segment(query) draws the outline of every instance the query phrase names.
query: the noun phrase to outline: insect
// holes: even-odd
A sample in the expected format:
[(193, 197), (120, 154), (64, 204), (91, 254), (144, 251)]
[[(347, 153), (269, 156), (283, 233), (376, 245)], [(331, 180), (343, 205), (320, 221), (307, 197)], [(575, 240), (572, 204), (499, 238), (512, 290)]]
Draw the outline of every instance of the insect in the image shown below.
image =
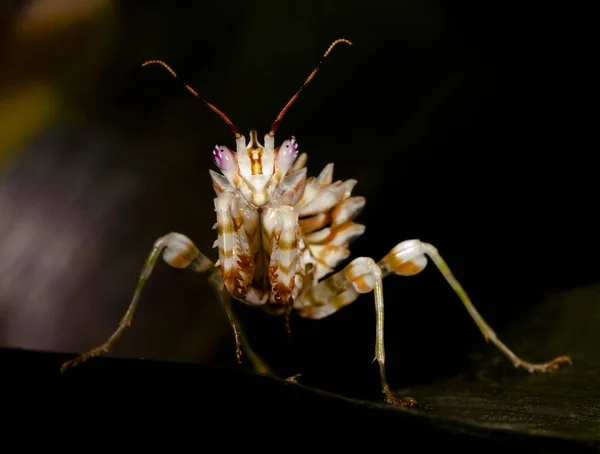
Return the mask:
[[(107, 351), (130, 324), (144, 287), (160, 257), (173, 267), (206, 274), (224, 307), (235, 338), (237, 361), (244, 350), (259, 372), (267, 368), (250, 347), (231, 308), (231, 297), (249, 305), (262, 308), (274, 315), (284, 317), (289, 331), (289, 317), (292, 310), (307, 319), (324, 319), (358, 299), (360, 295), (373, 292), (376, 316), (375, 358), (379, 366), (382, 391), (388, 404), (412, 406), (417, 402), (409, 397), (396, 397), (389, 388), (385, 373), (383, 279), (390, 275), (411, 276), (421, 273), (430, 259), (454, 290), (486, 340), (498, 347), (515, 365), (530, 372), (555, 370), (561, 363), (571, 363), (571, 359), (564, 355), (544, 363), (534, 364), (521, 359), (504, 344), (477, 311), (466, 293), (434, 246), (416, 239), (402, 241), (378, 261), (368, 257), (357, 257), (339, 271), (335, 267), (350, 256), (349, 244), (365, 232), (365, 226), (354, 222), (365, 205), (365, 197), (351, 195), (357, 180), (333, 181), (333, 162), (325, 166), (318, 176), (307, 177), (307, 153), (299, 153), (299, 145), (294, 137), (287, 138), (276, 147), (274, 136), (283, 117), (302, 91), (312, 80), (324, 61), (337, 44), (353, 44), (344, 38), (332, 43), (308, 77), (279, 113), (260, 144), (256, 130), (250, 130), (248, 140), (242, 135), (228, 117), (184, 82), (185, 88), (202, 101), (226, 123), (235, 137), (236, 151), (222, 145), (215, 146), (212, 152), (214, 161), (220, 173), (210, 170), (215, 197), (217, 239), (214, 244), (218, 251), (218, 261), (214, 262), (201, 252), (189, 238), (181, 233), (171, 232), (156, 240), (145, 262), (129, 306), (113, 334), (101, 345), (62, 365), (61, 371)], [(177, 78), (177, 74), (162, 61), (152, 60), (141, 65), (159, 64)]]

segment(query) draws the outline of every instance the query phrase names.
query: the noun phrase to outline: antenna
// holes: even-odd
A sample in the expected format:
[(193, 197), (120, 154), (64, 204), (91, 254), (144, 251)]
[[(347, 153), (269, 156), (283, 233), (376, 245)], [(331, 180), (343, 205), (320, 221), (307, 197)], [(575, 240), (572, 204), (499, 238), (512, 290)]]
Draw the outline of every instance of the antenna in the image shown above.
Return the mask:
[(314, 77), (320, 68), (322, 64), (332, 50), (337, 44), (342, 43), (353, 45), (350, 41), (346, 39), (338, 39), (333, 42), (329, 47), (320, 60), (317, 65), (295, 94), (291, 98), (280, 112), (271, 126), (271, 130), (268, 135), (273, 136), (278, 128), (282, 118), (296, 100), (302, 91), (310, 82)]
[(186, 83), (177, 75), (173, 69), (164, 62), (159, 60), (150, 60), (142, 64), (142, 68), (152, 64), (159, 64), (164, 68), (175, 78), (181, 81), (185, 88), (196, 97), (202, 101), (226, 123), (229, 127), (232, 133), (238, 138), (240, 137), (237, 128), (229, 118), (220, 110), (215, 106), (209, 102), (191, 87)]

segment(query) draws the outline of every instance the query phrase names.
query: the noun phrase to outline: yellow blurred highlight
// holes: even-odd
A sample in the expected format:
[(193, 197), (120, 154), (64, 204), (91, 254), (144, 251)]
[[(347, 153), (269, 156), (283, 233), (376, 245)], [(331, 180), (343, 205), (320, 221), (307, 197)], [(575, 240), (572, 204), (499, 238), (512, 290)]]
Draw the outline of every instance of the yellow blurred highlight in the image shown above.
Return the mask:
[(2, 125), (2, 132), (0, 136), (0, 169), (5, 166), (6, 161), (13, 153), (18, 152), (27, 140), (33, 137), (48, 124), (49, 120), (57, 114), (60, 104), (60, 98), (51, 87), (41, 83), (24, 86), (12, 92), (2, 94), (2, 101), (0, 105), (0, 125)]

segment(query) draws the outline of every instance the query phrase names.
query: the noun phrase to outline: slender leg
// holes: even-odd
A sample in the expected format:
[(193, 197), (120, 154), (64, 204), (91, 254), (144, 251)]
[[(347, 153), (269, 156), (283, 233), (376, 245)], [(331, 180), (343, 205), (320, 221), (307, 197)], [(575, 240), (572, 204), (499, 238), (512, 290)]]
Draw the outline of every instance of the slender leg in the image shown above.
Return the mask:
[(231, 298), (228, 292), (225, 287), (223, 287), (222, 294), (223, 304), (229, 321), (233, 331), (235, 340), (236, 348), (236, 356), (238, 364), (241, 364), (241, 360), (242, 352), (239, 331), (236, 320), (233, 315), (231, 307)]
[(272, 245), (269, 260), (269, 272), (268, 276), (270, 289), (270, 299), (277, 311), (281, 310), (283, 314), (288, 340), (291, 340), (290, 317), (294, 306), (294, 293), (296, 289), (296, 280), (301, 278), (301, 262), (298, 250), (299, 232), (298, 215), (296, 210), (289, 206), (274, 205), (265, 210), (263, 217), (263, 243)]
[(430, 258), (456, 293), (482, 333), (486, 341), (492, 342), (496, 347), (510, 359), (515, 367), (521, 367), (530, 372), (538, 371), (543, 372), (555, 370), (563, 363), (572, 363), (571, 358), (565, 355), (559, 356), (549, 361), (542, 363), (531, 363), (520, 358), (514, 353), (502, 342), (498, 338), (496, 334), (475, 308), (466, 292), (454, 276), (446, 263), (433, 245), (415, 240), (408, 240), (397, 245), (379, 264), (385, 275), (392, 273), (403, 275), (413, 275), (421, 271), (427, 263), (426, 255)]
[[(241, 357), (241, 353), (243, 350), (253, 366), (256, 373), (263, 375), (274, 375), (266, 364), (254, 350), (247, 339), (244, 332), (240, 327), (241, 325), (235, 314), (231, 308), (229, 293), (225, 293), (222, 277), (218, 268), (214, 268), (209, 278), (209, 282), (211, 285), (215, 294), (220, 302), (224, 307), (233, 330), (236, 337), (236, 354), (239, 364)], [(226, 303), (225, 298), (226, 294), (229, 299), (229, 303)]]
[(403, 406), (412, 406), (416, 404), (415, 398), (407, 397), (397, 397), (393, 395), (387, 382), (385, 366), (384, 329), (384, 310), (383, 287), (382, 281), (383, 277), (382, 271), (372, 258), (360, 257), (353, 261), (342, 270), (322, 281), (313, 287), (309, 287), (300, 297), (302, 307), (298, 309), (300, 316), (307, 318), (317, 319), (324, 318), (356, 300), (360, 294), (367, 293), (373, 291), (374, 295), (376, 315), (376, 329), (375, 358), (379, 366), (382, 391), (388, 403)]
[[(77, 365), (104, 352), (108, 352), (111, 347), (130, 325), (142, 291), (154, 268), (162, 252), (164, 261), (176, 268), (187, 268), (199, 272), (210, 272), (209, 280), (213, 289), (219, 288), (218, 296), (223, 303), (221, 291), (223, 285), (218, 268), (215, 268), (214, 263), (198, 250), (191, 240), (179, 233), (170, 233), (156, 240), (143, 267), (135, 289), (133, 297), (126, 312), (120, 321), (118, 327), (105, 342), (74, 359), (61, 364), (61, 374), (69, 368)], [(244, 336), (240, 336), (235, 320), (229, 310), (228, 315), (236, 336), (236, 346), (240, 352), (239, 342), (243, 344), (251, 360), (259, 372), (269, 370), (249, 346)]]
[(290, 324), (292, 309), (293, 311), (293, 300), (291, 297), (286, 306), (284, 315), (285, 319), (285, 325), (288, 338), (288, 341), (292, 342), (291, 328)]
[(382, 279), (391, 274), (406, 276), (412, 276), (422, 271), (427, 264), (427, 256), (434, 263), (457, 294), (482, 333), (486, 341), (490, 341), (511, 360), (515, 367), (522, 367), (530, 372), (547, 372), (557, 369), (560, 364), (573, 362), (569, 356), (563, 355), (543, 363), (531, 363), (520, 358), (498, 339), (496, 334), (476, 310), (465, 291), (453, 275), (443, 259), (432, 245), (415, 240), (408, 240), (398, 244), (381, 260), (376, 265), (371, 258), (359, 257), (340, 271), (312, 286), (307, 286), (302, 292), (295, 305), (300, 316), (313, 319), (320, 319), (328, 316), (353, 302), (363, 293), (374, 291), (376, 311), (376, 342), (375, 359), (379, 362), (382, 390), (388, 403), (409, 406), (416, 404), (415, 400), (409, 397), (399, 398), (392, 394), (388, 385), (385, 372), (384, 329), (384, 312)]

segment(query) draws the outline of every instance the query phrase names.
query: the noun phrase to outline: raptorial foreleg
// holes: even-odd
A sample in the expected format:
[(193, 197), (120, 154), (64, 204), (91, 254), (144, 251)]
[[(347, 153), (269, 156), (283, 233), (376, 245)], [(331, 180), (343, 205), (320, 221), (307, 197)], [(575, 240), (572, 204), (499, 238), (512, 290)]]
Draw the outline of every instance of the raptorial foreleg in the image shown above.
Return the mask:
[[(285, 320), (288, 336), (290, 336), (290, 316), (294, 302), (293, 296), (296, 285), (296, 278), (299, 272), (298, 233), (298, 213), (292, 207), (284, 205), (272, 209), (275, 220), (275, 224), (271, 233), (271, 257), (269, 263), (269, 281), (271, 288), (271, 301), (276, 304), (285, 304)], [(268, 219), (271, 215), (269, 211), (264, 218)]]
[(215, 244), (219, 252), (219, 264), (225, 287), (231, 295), (249, 305), (254, 306), (262, 306), (267, 302), (268, 294), (265, 289), (255, 285), (255, 281), (260, 279), (261, 267), (255, 263), (255, 259), (260, 258), (257, 254), (261, 243), (258, 214), (244, 203), (240, 203), (236, 195), (224, 191), (214, 200), (217, 217), (217, 221), (215, 225), (218, 231), (218, 237)]

